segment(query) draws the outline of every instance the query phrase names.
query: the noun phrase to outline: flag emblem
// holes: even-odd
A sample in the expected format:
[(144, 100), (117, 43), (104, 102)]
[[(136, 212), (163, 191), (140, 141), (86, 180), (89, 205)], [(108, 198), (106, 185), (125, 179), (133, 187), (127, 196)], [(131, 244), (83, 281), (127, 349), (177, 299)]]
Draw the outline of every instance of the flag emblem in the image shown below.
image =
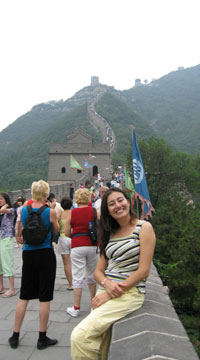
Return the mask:
[(135, 159), (133, 159), (133, 164), (134, 178), (135, 184), (138, 184), (142, 182), (144, 175), (144, 170), (142, 165), (140, 161)]

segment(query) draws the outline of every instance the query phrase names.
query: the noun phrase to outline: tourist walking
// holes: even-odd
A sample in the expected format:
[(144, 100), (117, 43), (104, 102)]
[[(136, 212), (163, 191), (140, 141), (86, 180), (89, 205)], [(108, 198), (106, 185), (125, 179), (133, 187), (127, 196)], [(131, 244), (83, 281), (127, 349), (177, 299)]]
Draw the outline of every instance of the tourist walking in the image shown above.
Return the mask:
[[(48, 231), (43, 241), (40, 245), (28, 244), (27, 238), (23, 246), (22, 261), (23, 259), (20, 294), (16, 310), (14, 329), (13, 335), (9, 339), (9, 343), (12, 348), (17, 348), (19, 343), (19, 338), (21, 326), (24, 318), (29, 300), (34, 299), (39, 299), (40, 303), (40, 307), (39, 314), (40, 322), (39, 337), (37, 343), (37, 348), (41, 350), (56, 344), (58, 340), (48, 338), (46, 335), (50, 309), (50, 302), (53, 298), (54, 285), (56, 272), (56, 258), (52, 244), (51, 237), (51, 225), (54, 232), (58, 234), (59, 226), (55, 210), (44, 205), (49, 194), (49, 184), (42, 180), (37, 182), (33, 182), (31, 189), (33, 203), (32, 201), (31, 207), (33, 212), (38, 212), (43, 206), (43, 211), (40, 215), (46, 228)], [(26, 228), (29, 215), (28, 207), (24, 205), (21, 215), (21, 227)], [(18, 232), (18, 242), (22, 241), (20, 232)]]
[[(17, 230), (19, 223), (18, 225), (17, 221), (19, 222), (21, 212), (24, 202), (25, 204), (26, 199), (21, 195), (20, 194), (17, 198), (16, 202), (14, 203), (13, 208), (15, 209), (15, 213), (13, 225), (13, 235), (15, 236), (15, 240), (16, 240), (16, 236)], [(18, 245), (17, 241), (15, 247), (19, 248), (19, 243)]]
[(87, 282), (91, 297), (91, 299), (95, 296), (96, 290), (96, 282), (94, 279), (93, 275), (97, 262), (97, 246), (92, 244), (91, 239), (89, 235), (89, 222), (92, 222), (94, 215), (94, 211), (92, 207), (88, 205), (91, 201), (91, 194), (89, 190), (85, 188), (81, 188), (75, 191), (75, 201), (78, 205), (78, 207), (71, 210), (70, 214), (66, 221), (66, 227), (65, 232), (66, 236), (72, 237), (71, 248), (72, 277), (73, 282), (74, 296), (74, 305), (66, 309), (67, 313), (74, 317), (79, 316), (80, 312), (81, 297), (82, 293), (82, 288), (84, 287), (85, 277)]
[(107, 186), (103, 186), (99, 188), (99, 192), (100, 198), (95, 201), (94, 206), (100, 215), (101, 213), (101, 207), (102, 199), (108, 189), (108, 187)]
[[(14, 254), (13, 250), (14, 246), (14, 238), (13, 238), (15, 210), (12, 206), (8, 194), (4, 193), (0, 193), (0, 215), (1, 219), (0, 230), (0, 293), (4, 299), (15, 295), (14, 282), (14, 275), (13, 271), (14, 263)], [(9, 288), (5, 293), (3, 277), (8, 277), (9, 281)]]
[[(61, 214), (63, 211), (63, 210), (59, 202), (57, 202), (56, 198), (54, 193), (50, 193), (47, 199), (47, 204), (51, 209), (55, 209), (57, 215), (58, 221), (60, 218)], [(55, 249), (58, 242), (58, 240), (59, 234), (56, 234), (54, 231), (52, 237), (53, 237), (52, 241), (54, 246)]]
[(70, 258), (71, 248), (71, 237), (66, 237), (65, 234), (65, 227), (66, 221), (70, 215), (71, 214), (70, 210), (72, 206), (72, 201), (71, 199), (67, 197), (63, 197), (61, 201), (61, 206), (64, 211), (62, 211), (59, 221), (60, 229), (60, 235), (58, 239), (57, 250), (57, 254), (61, 255), (64, 267), (65, 274), (68, 281), (67, 291), (68, 290), (73, 290), (72, 281), (71, 262)]
[(102, 200), (101, 215), (99, 225), (100, 257), (95, 271), (94, 276), (99, 285), (99, 289), (96, 296), (92, 300), (92, 312), (75, 327), (71, 335), (71, 352), (72, 360), (90, 359), (93, 360), (102, 359), (106, 360), (108, 356), (109, 345), (111, 334), (111, 327), (113, 323), (141, 307), (144, 301), (145, 287), (145, 281), (149, 274), (151, 264), (155, 245), (155, 235), (152, 227), (150, 223), (146, 221), (138, 219), (136, 215), (132, 210), (130, 201), (126, 194), (120, 189), (116, 188), (112, 188), (107, 191)]
[(72, 183), (71, 182), (69, 191), (70, 195), (70, 198), (73, 202), (74, 192), (74, 188)]

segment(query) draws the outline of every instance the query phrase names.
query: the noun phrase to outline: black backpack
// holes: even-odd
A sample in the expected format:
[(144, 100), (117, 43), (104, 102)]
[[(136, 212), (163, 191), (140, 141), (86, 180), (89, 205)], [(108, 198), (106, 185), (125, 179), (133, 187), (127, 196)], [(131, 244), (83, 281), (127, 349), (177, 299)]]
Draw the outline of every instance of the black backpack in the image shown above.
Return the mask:
[(92, 244), (97, 244), (97, 236), (98, 222), (96, 208), (93, 207), (94, 215), (94, 217), (92, 221), (88, 223), (90, 224), (88, 226), (89, 230), (89, 235), (91, 239)]
[(27, 208), (29, 215), (25, 223), (25, 225), (22, 232), (24, 243), (31, 245), (41, 245), (45, 240), (48, 234), (51, 229), (51, 224), (49, 228), (46, 227), (43, 220), (41, 216), (42, 212), (48, 207), (46, 205), (42, 206), (38, 211), (33, 211), (32, 207), (30, 204)]

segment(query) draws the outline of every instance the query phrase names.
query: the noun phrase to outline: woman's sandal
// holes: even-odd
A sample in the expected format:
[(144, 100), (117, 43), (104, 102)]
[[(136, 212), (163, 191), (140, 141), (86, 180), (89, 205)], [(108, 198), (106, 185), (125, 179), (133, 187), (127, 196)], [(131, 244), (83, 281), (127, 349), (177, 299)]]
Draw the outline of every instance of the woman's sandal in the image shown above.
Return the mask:
[(73, 286), (72, 285), (68, 285), (67, 288), (67, 290), (73, 290)]
[(6, 293), (5, 292), (4, 288), (3, 290), (0, 291), (0, 294)]
[(2, 296), (4, 298), (6, 298), (11, 297), (16, 295), (16, 292), (14, 292), (10, 290), (8, 290), (8, 291), (3, 293)]

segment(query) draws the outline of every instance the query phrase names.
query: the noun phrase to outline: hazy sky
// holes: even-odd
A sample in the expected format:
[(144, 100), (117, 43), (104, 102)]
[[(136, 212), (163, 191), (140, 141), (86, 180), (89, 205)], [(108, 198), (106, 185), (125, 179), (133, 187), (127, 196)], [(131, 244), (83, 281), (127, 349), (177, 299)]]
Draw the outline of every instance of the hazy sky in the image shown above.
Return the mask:
[(20, 116), (31, 109), (34, 105), (52, 100), (67, 99), (72, 96), (83, 87), (90, 85), (91, 76), (99, 76), (100, 82), (120, 90), (132, 88), (136, 78), (147, 79), (158, 78), (176, 69), (180, 66), (189, 67), (200, 64), (199, 29), (200, 0), (5, 0), (0, 2), (0, 32), (1, 36), (0, 75), (1, 102), (0, 109), (0, 130), (6, 127)]

